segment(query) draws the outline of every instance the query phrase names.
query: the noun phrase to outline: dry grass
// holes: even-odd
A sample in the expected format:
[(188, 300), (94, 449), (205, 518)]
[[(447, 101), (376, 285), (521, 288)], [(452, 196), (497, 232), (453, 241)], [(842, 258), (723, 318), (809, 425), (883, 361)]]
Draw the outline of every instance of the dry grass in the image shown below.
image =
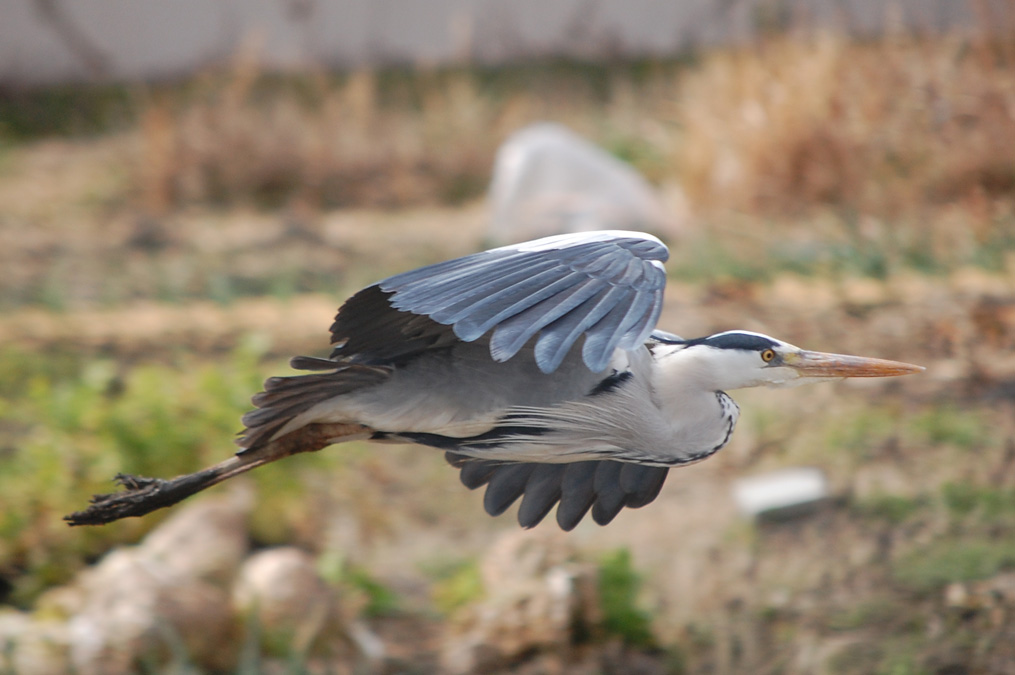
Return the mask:
[(926, 40), (899, 38), (863, 45), (826, 34), (812, 39), (771, 39), (747, 49), (713, 52), (692, 68), (661, 67), (637, 79), (613, 75), (596, 86), (592, 80), (606, 73), (575, 70), (552, 87), (533, 88), (525, 78), (493, 88), (476, 73), (418, 73), (399, 81), (364, 70), (340, 81), (319, 73), (289, 84), (268, 78), (244, 58), (229, 72), (207, 74), (186, 91), (152, 96), (142, 114), (143, 149), (136, 181), (146, 204), (157, 212), (188, 202), (284, 203), (296, 199), (320, 205), (398, 206), (452, 201), (482, 193), (497, 145), (511, 131), (529, 121), (549, 117), (576, 126), (661, 181), (680, 180), (694, 205), (786, 215), (825, 205), (880, 217), (897, 217), (956, 202), (986, 223), (1015, 200), (1015, 51), (1005, 42), (989, 43), (957, 38)]
[(808, 41), (776, 40), (751, 49), (714, 54), (685, 81), (678, 113), (686, 133), (673, 159), (688, 191), (695, 202), (780, 214), (825, 204), (890, 218), (960, 201), (975, 211), (991, 210), (996, 199), (1012, 200), (1015, 189), (1015, 56), (1010, 52), (957, 39), (925, 41), (902, 39), (859, 45), (828, 34)]
[[(187, 93), (176, 89), (152, 96), (141, 114), (142, 141), (136, 189), (149, 209), (159, 214), (185, 203), (250, 203), (269, 206), (297, 202), (325, 208), (343, 206), (391, 207), (459, 202), (484, 192), (496, 148), (508, 133), (527, 122), (548, 116), (568, 94), (563, 90), (543, 101), (538, 96), (483, 90), (472, 72), (420, 73), (408, 76), (360, 71), (340, 79), (319, 72), (283, 81), (262, 73), (249, 61), (241, 59), (231, 71), (207, 73)], [(577, 96), (579, 104), (588, 104), (589, 96)]]
[(674, 267), (690, 278), (757, 278), (758, 247), (785, 268), (810, 274), (847, 273), (882, 277), (904, 267), (939, 272), (971, 264), (1002, 270), (1015, 243), (1015, 53), (1008, 42), (955, 37), (930, 39), (898, 38), (862, 44), (824, 34), (806, 39), (773, 38), (744, 49), (709, 52), (693, 65), (665, 64), (599, 67), (566, 66), (540, 71), (357, 72), (342, 78), (315, 72), (295, 79), (269, 76), (241, 57), (233, 68), (144, 96), (128, 196), (120, 202), (159, 218), (197, 207), (287, 208), (298, 220), (312, 221), (323, 211), (343, 206), (400, 207), (456, 203), (481, 197), (489, 180), (496, 149), (508, 134), (527, 123), (547, 119), (563, 122), (625, 159), (672, 193), (686, 196), (684, 219), (705, 236), (687, 241)]
[[(656, 177), (664, 177), (658, 163), (659, 152), (645, 153), (646, 110), (639, 106), (645, 93), (620, 80), (605, 86), (612, 92), (602, 99), (602, 69), (592, 69), (592, 75), (577, 68), (548, 76), (519, 76), (521, 82), (511, 82), (511, 75), (487, 74), (492, 83), (472, 72), (418, 73), (405, 76), (360, 71), (340, 80), (320, 73), (284, 82), (260, 72), (242, 58), (232, 70), (207, 74), (187, 92), (175, 89), (150, 96), (141, 113), (141, 137), (134, 190), (150, 213), (163, 213), (189, 203), (276, 205), (298, 203), (325, 208), (349, 206), (392, 207), (455, 203), (481, 195), (486, 189), (497, 147), (512, 131), (537, 120), (558, 119), (635, 161)], [(654, 95), (652, 109), (662, 109), (672, 97), (673, 82), (667, 80), (668, 96)], [(670, 139), (656, 129), (650, 135), (668, 147)]]
[[(411, 114), (412, 124), (377, 107), (376, 79), (368, 72), (359, 73), (340, 86), (330, 86), (322, 76), (308, 81), (309, 91), (265, 96), (259, 89), (260, 75), (250, 67), (240, 67), (223, 83), (211, 76), (193, 99), (183, 104), (159, 97), (143, 112), (142, 125), (144, 140), (140, 186), (147, 207), (162, 213), (172, 205), (190, 202), (274, 204), (294, 200), (326, 206), (392, 206), (454, 200), (454, 186), (480, 172), (480, 162), (492, 154), (494, 141), (483, 133), (495, 122), (484, 101), (469, 99), (470, 89), (456, 85), (429, 100), (421, 114)], [(445, 129), (434, 128), (431, 118), (439, 115), (445, 122)], [(452, 138), (442, 132), (456, 128), (460, 133)]]

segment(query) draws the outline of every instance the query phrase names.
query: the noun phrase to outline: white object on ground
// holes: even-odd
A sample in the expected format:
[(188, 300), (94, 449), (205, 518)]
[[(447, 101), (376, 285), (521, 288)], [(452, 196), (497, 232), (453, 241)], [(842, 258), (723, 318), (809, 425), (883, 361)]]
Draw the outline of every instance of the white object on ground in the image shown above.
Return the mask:
[(815, 468), (800, 467), (776, 471), (736, 481), (733, 490), (735, 500), (741, 512), (747, 517), (770, 516), (793, 513), (798, 510), (817, 505), (829, 497), (827, 481), (822, 471)]
[(635, 169), (561, 125), (553, 123), (535, 123), (512, 134), (498, 150), (489, 195), (491, 206), (490, 237), (496, 244), (512, 243), (549, 235), (607, 229), (637, 230), (664, 234), (669, 224), (655, 191)]

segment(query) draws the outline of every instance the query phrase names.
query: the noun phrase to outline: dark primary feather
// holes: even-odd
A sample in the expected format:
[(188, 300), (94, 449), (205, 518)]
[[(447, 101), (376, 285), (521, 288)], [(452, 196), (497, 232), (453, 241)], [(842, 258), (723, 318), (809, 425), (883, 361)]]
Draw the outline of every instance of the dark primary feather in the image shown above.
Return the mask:
[[(496, 462), (470, 461), (461, 462), (460, 480), (468, 489), (473, 490), (489, 482), (493, 474), (499, 466)], [(451, 453), (446, 453), (446, 458), (452, 457), (464, 459), (462, 455), (455, 455)], [(454, 461), (449, 460), (454, 466)]]
[(584, 517), (596, 499), (596, 494), (594, 488), (594, 477), (600, 462), (587, 461), (574, 463), (567, 466), (561, 481), (561, 496), (556, 516), (559, 526), (566, 531), (572, 530)]
[(598, 497), (592, 508), (592, 517), (597, 524), (604, 525), (610, 522), (619, 512), (623, 508), (626, 494), (621, 485), (619, 478), (623, 465), (617, 462), (610, 462), (598, 468), (593, 480), (593, 489)]
[(620, 473), (620, 483), (622, 490), (626, 493), (625, 506), (632, 508), (640, 508), (654, 501), (658, 495), (665, 481), (667, 470), (656, 467), (629, 463), (625, 463)]
[(331, 327), (331, 340), (333, 347), (330, 359), (375, 365), (385, 365), (397, 367), (430, 350), (448, 346), (457, 341), (451, 330), (426, 316), (393, 309), (390, 303), (391, 292), (382, 291), (378, 285), (372, 285), (358, 292), (346, 301), (339, 310)]
[(531, 528), (538, 524), (549, 512), (559, 500), (562, 492), (561, 488), (562, 478), (566, 465), (556, 464), (537, 465), (529, 479), (526, 483), (526, 487), (518, 513), (518, 521), (523, 528)]
[(527, 483), (533, 472), (540, 465), (533, 463), (509, 463), (499, 468), (491, 474), (486, 492), (484, 496), (484, 507), (490, 515), (496, 516), (502, 513), (520, 496), (524, 493)]
[(500, 515), (521, 496), (523, 500), (518, 512), (519, 523), (526, 528), (535, 527), (557, 503), (556, 519), (562, 530), (571, 531), (592, 508), (593, 519), (600, 525), (608, 524), (623, 508), (639, 508), (652, 502), (658, 495), (668, 474), (668, 468), (646, 466), (607, 460), (577, 462), (568, 464), (513, 463), (479, 459), (448, 452), (444, 456), (452, 466), (461, 469), (460, 481), (471, 490), (488, 484), (483, 506), (490, 515)]

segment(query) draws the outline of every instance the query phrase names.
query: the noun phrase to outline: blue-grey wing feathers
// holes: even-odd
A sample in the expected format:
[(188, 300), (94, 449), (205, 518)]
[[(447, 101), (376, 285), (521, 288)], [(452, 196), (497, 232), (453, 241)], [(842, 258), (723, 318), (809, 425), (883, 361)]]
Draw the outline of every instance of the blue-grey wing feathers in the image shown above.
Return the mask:
[[(400, 274), (363, 289), (345, 302), (331, 327), (333, 351), (329, 359), (297, 356), (292, 367), (314, 373), (268, 380), (253, 402), (257, 408), (242, 418), (246, 428), (237, 443), (247, 451), (271, 442), (304, 414), (334, 399), (379, 387), (415, 364), (439, 363), (450, 354), (462, 352), (485, 359), (485, 345), (461, 345), (487, 339), (492, 361), (506, 362), (531, 344), (536, 364), (543, 373), (555, 373), (566, 358), (576, 359), (575, 346), (581, 344), (581, 359), (591, 372), (565, 368), (554, 378), (554, 396), (586, 395), (596, 382), (618, 348), (632, 350), (646, 343), (680, 340), (674, 336), (653, 330), (661, 311), (668, 250), (655, 237), (631, 232), (593, 232), (558, 236), (479, 253)], [(557, 505), (556, 520), (565, 531), (574, 528), (589, 511), (597, 524), (608, 524), (622, 509), (643, 506), (656, 498), (669, 469), (603, 460), (564, 464), (518, 463), (469, 458), (449, 452), (448, 461), (461, 469), (461, 481), (470, 488), (487, 487), (483, 505), (491, 515), (500, 514), (521, 497), (518, 519), (527, 528), (537, 524)], [(412, 432), (410, 428), (376, 428), (375, 439), (400, 438), (447, 447), (433, 440), (455, 441), (434, 433)], [(489, 370), (525, 371), (510, 366), (529, 364), (516, 362)]]
[(662, 264), (668, 257), (668, 250), (659, 240), (639, 233), (599, 232), (555, 237), (479, 253), (393, 276), (377, 284), (394, 309), (426, 316), (439, 324), (451, 326), (457, 339), (472, 342), (492, 330), (491, 355), (496, 362), (511, 359), (538, 332), (534, 356), (540, 369), (547, 373), (555, 371), (574, 344), (584, 334), (583, 361), (595, 373), (604, 369), (616, 348), (632, 349), (643, 343), (653, 329), (661, 311), (665, 274)]

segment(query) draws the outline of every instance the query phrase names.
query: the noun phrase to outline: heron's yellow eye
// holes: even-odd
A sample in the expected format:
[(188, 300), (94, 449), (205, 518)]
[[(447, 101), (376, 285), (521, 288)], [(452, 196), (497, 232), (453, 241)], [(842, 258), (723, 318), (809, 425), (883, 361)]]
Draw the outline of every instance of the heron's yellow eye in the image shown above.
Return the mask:
[(761, 357), (766, 363), (772, 361), (776, 356), (775, 352), (771, 349), (767, 349), (761, 352)]

